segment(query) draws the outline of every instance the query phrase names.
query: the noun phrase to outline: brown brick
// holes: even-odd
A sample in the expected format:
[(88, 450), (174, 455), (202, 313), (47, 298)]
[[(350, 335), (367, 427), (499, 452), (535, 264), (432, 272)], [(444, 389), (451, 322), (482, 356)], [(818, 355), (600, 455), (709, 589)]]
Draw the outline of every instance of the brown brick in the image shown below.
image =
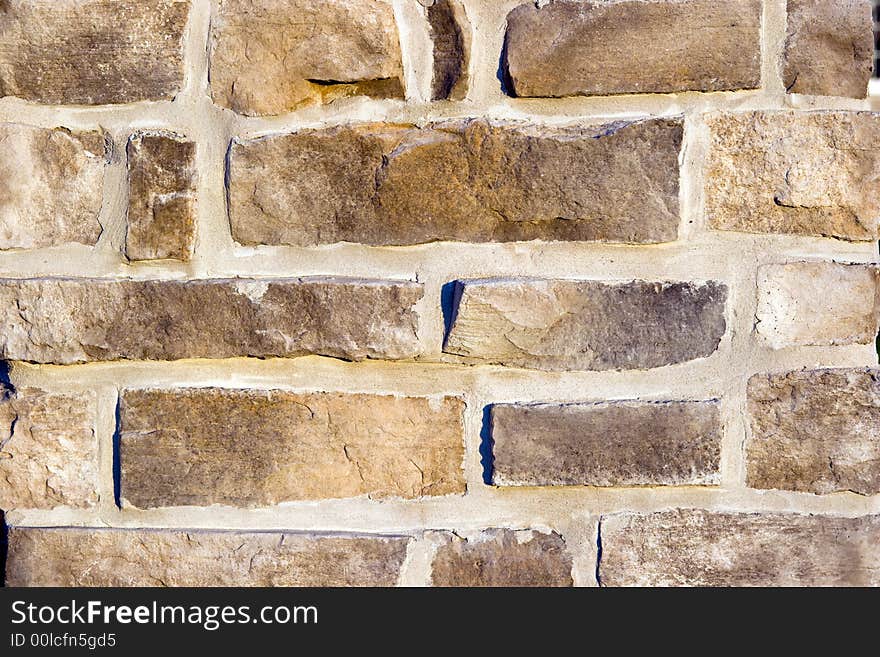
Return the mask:
[(761, 80), (761, 49), (760, 40), (762, 4), (760, 0), (648, 0), (613, 2), (557, 1), (539, 7), (533, 2), (520, 5), (509, 14), (503, 66), (510, 94), (522, 97), (551, 97), (640, 93), (665, 93), (687, 91), (720, 91), (759, 87)]
[(594, 404), (495, 405), (491, 409), (493, 452), (493, 483), (497, 485), (520, 485), (543, 486), (566, 485), (616, 486), (664, 485), (712, 485), (720, 482), (721, 429), (717, 402), (633, 402)]
[(7, 385), (0, 389), (0, 508), (7, 510), (18, 508), (50, 509), (58, 506), (91, 507), (98, 501), (98, 447), (95, 433), (96, 403), (94, 392), (55, 393), (33, 388), (24, 388), (16, 391)]
[(8, 123), (0, 125), (0, 194), (0, 249), (48, 247), (67, 243), (96, 244), (102, 230), (98, 217), (102, 204), (104, 172), (107, 162), (104, 136), (97, 132), (71, 132), (62, 128), (50, 129)]
[(189, 1), (168, 0), (6, 0), (0, 3), (0, 96), (14, 96), (39, 103), (84, 105), (126, 103), (144, 100), (171, 99), (183, 84), (183, 40), (190, 7)]
[(123, 498), (137, 507), (226, 504), (242, 506), (271, 505), (286, 501), (360, 496), (413, 498), (464, 492), (462, 416), (464, 404), (456, 398), (439, 399), (353, 394), (210, 389), (125, 390), (121, 399), (121, 490)]
[(398, 32), (391, 4), (380, 0), (221, 0), (217, 14), (212, 22), (212, 40), (210, 70), (211, 92), (216, 103), (245, 115), (281, 114), (309, 104), (324, 103), (352, 95), (403, 98), (403, 71)]
[(873, 66), (872, 3), (864, 0), (788, 0), (787, 36), (784, 57), (784, 82), (789, 92), (805, 94), (865, 98)]
[(465, 98), (468, 90), (471, 43), (470, 25), (463, 4), (458, 0), (438, 0), (426, 8), (430, 35), (432, 40), (433, 62), (433, 73), (431, 89), (432, 100), (440, 100), (444, 99), (461, 100)]
[(861, 369), (822, 369), (753, 376), (748, 384), (748, 405), (751, 422), (751, 434), (746, 444), (747, 482), (751, 488), (803, 491), (821, 494), (849, 491), (867, 495), (880, 493), (880, 370)]
[(549, 533), (527, 530), (494, 529), (485, 531), (474, 537), (468, 538), (453, 536), (438, 548), (432, 564), (432, 583), (436, 586), (469, 587), (569, 587), (573, 585), (572, 574), (572, 558), (562, 536), (555, 532)]
[(880, 178), (875, 174), (880, 168), (880, 113), (836, 111), (803, 112), (781, 111), (714, 115), (708, 121), (711, 132), (711, 143), (706, 168), (706, 212), (710, 226), (717, 229), (757, 233), (783, 233), (865, 241), (876, 240), (880, 205)]
[(603, 586), (880, 586), (880, 516), (849, 518), (823, 516), (721, 513), (698, 510), (677, 510), (647, 514), (620, 514), (603, 517), (601, 521), (601, 556), (598, 575)]
[(618, 284), (593, 281), (534, 280), (527, 279), (500, 280), (459, 282), (459, 301), (456, 315), (444, 346), (444, 352), (492, 363), (547, 370), (611, 370), (646, 369), (684, 362), (708, 356), (715, 352), (725, 331), (726, 286), (716, 283), (631, 282)]
[(758, 272), (757, 332), (775, 349), (793, 346), (823, 346), (873, 343), (877, 335), (880, 318), (880, 267), (875, 265), (847, 264), (832, 262), (795, 262), (794, 263), (763, 265)]
[(129, 201), (126, 240), (126, 256), (131, 260), (167, 259), (190, 260), (195, 238), (195, 144), (181, 137), (166, 133), (137, 133), (128, 140)]
[(622, 122), (602, 126), (566, 128), (473, 120), (459, 120), (423, 127), (386, 124), (364, 124), (301, 132), (232, 144), (229, 174), (229, 200), (233, 239), (243, 244), (291, 244), (305, 246), (346, 241), (377, 245), (406, 245), (441, 240), (500, 242), (523, 240), (591, 240), (632, 243), (652, 243), (676, 240), (679, 221), (679, 155), (683, 131), (681, 120), (659, 119), (632, 123)]
[(409, 539), (404, 537), (354, 536), (264, 532), (229, 532), (153, 530), (123, 530), (80, 528), (37, 528), (11, 527), (9, 533), (9, 549), (5, 582), (10, 586), (173, 586), (211, 587), (217, 586), (392, 586), (396, 584)]
[(380, 358), (395, 359), (412, 357), (418, 352), (417, 317), (412, 307), (423, 295), (421, 284), (332, 278), (256, 280), (238, 279), (212, 279), (181, 281), (151, 281), (45, 278), (41, 279), (0, 279), (0, 321), (5, 328), (0, 338), (0, 359), (63, 364), (124, 359), (159, 360), (206, 358), (289, 356), (316, 354), (349, 359)]

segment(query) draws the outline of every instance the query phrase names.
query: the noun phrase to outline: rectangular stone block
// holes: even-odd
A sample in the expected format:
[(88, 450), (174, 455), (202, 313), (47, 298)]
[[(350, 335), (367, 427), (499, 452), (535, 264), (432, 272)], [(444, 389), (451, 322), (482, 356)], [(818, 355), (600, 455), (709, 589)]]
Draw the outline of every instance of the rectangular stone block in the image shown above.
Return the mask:
[(880, 209), (880, 113), (839, 111), (798, 112), (793, 111), (716, 114), (707, 120), (711, 133), (711, 142), (706, 165), (705, 202), (709, 225), (715, 229), (755, 233), (770, 233), (815, 236), (857, 241), (877, 240)]
[(592, 404), (495, 405), (491, 407), (491, 435), (493, 443), (493, 484), (498, 485), (549, 486), (570, 485), (606, 486), (693, 485), (717, 485), (720, 481), (720, 457), (722, 433), (717, 402), (645, 402), (632, 401)]
[(787, 514), (758, 514), (715, 512), (699, 510), (676, 510), (645, 514), (622, 513), (603, 517), (601, 521), (601, 558), (598, 572), (602, 586), (880, 586), (880, 515), (852, 518)]
[(505, 49), (502, 63), (509, 94), (521, 97), (550, 97), (644, 93), (670, 93), (688, 91), (720, 91), (755, 88), (761, 85), (761, 24), (762, 4), (761, 0), (643, 0), (610, 2), (556, 1), (539, 7), (533, 2), (522, 4), (508, 15)]
[(229, 209), (233, 238), (241, 244), (289, 244), (301, 246), (347, 242), (375, 245), (404, 245), (438, 241), (501, 242), (528, 240), (579, 240), (632, 243), (656, 243), (676, 240), (679, 223), (679, 159), (683, 130), (681, 119), (659, 119), (585, 127), (553, 127), (469, 119), (427, 125), (363, 124), (312, 130), (232, 143), (229, 161)]
[(725, 309), (728, 288), (719, 283), (649, 282), (609, 283), (597, 281), (500, 279), (458, 282), (458, 306), (444, 346), (444, 352), (485, 362), (545, 370), (619, 370), (646, 369), (685, 362), (709, 356), (716, 351), (726, 330)]
[(365, 95), (380, 98), (402, 98), (404, 85), (401, 53), (398, 32), (391, 3), (379, 0), (222, 0), (212, 21), (210, 60), (210, 82), (213, 99), (217, 104), (241, 114), (256, 116), (285, 113), (310, 104), (319, 104), (354, 95)]
[(775, 349), (793, 346), (829, 346), (873, 343), (877, 336), (880, 323), (880, 266), (870, 265), (815, 261), (765, 265), (758, 270), (758, 304), (756, 316), (756, 331)]
[(322, 393), (295, 393), (278, 390), (209, 389), (123, 390), (120, 407), (121, 496), (136, 507), (224, 504), (242, 506), (272, 505), (287, 501), (365, 496), (412, 498), (462, 493), (466, 490), (462, 466), (464, 455), (462, 421), (464, 403), (454, 397), (435, 399), (358, 394)]
[(184, 38), (190, 7), (190, 1), (174, 0), (3, 0), (0, 4), (0, 96), (14, 96), (37, 103), (83, 105), (130, 103), (135, 101), (172, 99), (183, 85), (183, 60)]
[(208, 279), (179, 281), (38, 278), (34, 279), (0, 279), (0, 359), (66, 364), (78, 362), (118, 360), (169, 360), (189, 358), (282, 357), (315, 354), (355, 360), (367, 358), (399, 359), (413, 357), (419, 350), (417, 335), (418, 318), (413, 308), (423, 295), (422, 285), (415, 283), (326, 278), (296, 279)]
[(71, 243), (95, 245), (102, 231), (98, 216), (102, 206), (105, 168), (108, 162), (105, 136), (98, 132), (74, 132), (61, 128), (50, 129), (0, 122), (0, 249), (22, 249), (48, 247)]
[(8, 586), (150, 587), (279, 586), (395, 586), (409, 539), (404, 537), (330, 535), (271, 532), (228, 532), (224, 531), (73, 528), (41, 528), (11, 527), (5, 580)]
[(747, 483), (751, 488), (792, 490), (824, 494), (846, 491), (867, 495), (880, 493), (880, 371), (865, 369), (822, 369), (755, 375), (748, 383), (748, 403), (751, 431), (746, 444)]

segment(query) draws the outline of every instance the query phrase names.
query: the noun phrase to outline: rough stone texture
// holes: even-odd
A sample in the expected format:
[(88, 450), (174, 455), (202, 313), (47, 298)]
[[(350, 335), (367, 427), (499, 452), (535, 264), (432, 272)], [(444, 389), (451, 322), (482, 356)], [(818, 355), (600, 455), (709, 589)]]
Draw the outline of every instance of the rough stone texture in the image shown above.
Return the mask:
[(719, 283), (635, 282), (616, 284), (593, 281), (578, 281), (513, 279), (458, 282), (458, 308), (444, 347), (445, 352), (493, 363), (547, 370), (607, 370), (644, 369), (684, 362), (711, 355), (717, 348), (726, 329), (725, 312), (727, 288)]
[(131, 260), (166, 259), (190, 260), (195, 238), (195, 154), (196, 144), (176, 135), (159, 133), (140, 133), (132, 136), (128, 143), (129, 202), (126, 241), (126, 256)]
[(0, 96), (14, 96), (34, 102), (54, 104), (110, 104), (173, 98), (183, 84), (183, 40), (190, 7), (189, 1), (167, 0), (1, 0), (0, 5)]
[(561, 485), (622, 486), (657, 485), (714, 485), (720, 482), (721, 427), (717, 402), (615, 402), (598, 404), (574, 404), (496, 405), (491, 408), (491, 434), (493, 442), (493, 483), (497, 485), (555, 486)]
[(494, 529), (485, 531), (475, 537), (467, 539), (455, 536), (438, 548), (432, 564), (432, 583), (436, 586), (469, 587), (569, 587), (573, 585), (572, 574), (572, 558), (561, 535), (555, 532), (549, 533), (527, 530)]
[(418, 320), (412, 306), (423, 296), (422, 285), (415, 283), (326, 278), (257, 280), (219, 279), (180, 281), (149, 281), (45, 278), (41, 279), (0, 279), (0, 359), (62, 364), (123, 359), (166, 360), (193, 358), (265, 357), (316, 354), (356, 360), (367, 358), (401, 359), (414, 356), (419, 349), (416, 333)]
[(0, 125), (0, 249), (46, 247), (69, 243), (96, 244), (102, 230), (98, 217), (102, 205), (104, 172), (107, 161), (104, 135), (97, 132), (71, 132), (61, 128), (49, 129), (7, 123)]
[(592, 240), (635, 243), (667, 242), (676, 239), (679, 222), (679, 157), (683, 129), (681, 120), (660, 119), (629, 123), (567, 128), (469, 120), (433, 124), (421, 129), (411, 125), (367, 124), (301, 132), (232, 144), (228, 189), (233, 239), (244, 244), (290, 244), (306, 246), (344, 241), (378, 245), (414, 244), (443, 239), (479, 242), (530, 240)]
[(433, 73), (431, 89), (432, 100), (461, 100), (465, 98), (468, 90), (471, 43), (470, 25), (464, 7), (459, 0), (438, 0), (426, 9), (433, 46)]
[(242, 506), (271, 505), (286, 501), (360, 496), (413, 498), (464, 492), (462, 415), (465, 404), (456, 398), (431, 399), (357, 394), (210, 389), (125, 390), (121, 399), (121, 492), (124, 499), (138, 507), (226, 504)]
[(403, 69), (398, 32), (391, 3), (379, 0), (222, 0), (212, 23), (212, 40), (210, 70), (211, 93), (216, 103), (245, 115), (281, 114), (309, 104), (324, 103), (352, 95), (403, 98)]
[(788, 0), (787, 40), (785, 45), (783, 78), (787, 89), (794, 93), (865, 98), (873, 67), (872, 9), (870, 0)]
[(774, 348), (780, 349), (789, 346), (823, 346), (873, 343), (877, 336), (880, 319), (880, 267), (875, 265), (847, 264), (826, 261), (822, 262), (801, 262), (765, 265), (758, 269), (758, 298), (756, 331)]
[(145, 530), (117, 530), (84, 528), (36, 528), (12, 527), (9, 531), (9, 550), (6, 572), (7, 586), (187, 586), (196, 587), (229, 586), (392, 586), (396, 584), (409, 539), (404, 537), (352, 536), (268, 532), (263, 533)]
[(863, 369), (825, 369), (753, 376), (748, 385), (748, 407), (751, 420), (751, 434), (746, 444), (747, 482), (751, 488), (803, 491), (823, 494), (841, 491), (850, 491), (867, 495), (880, 493), (880, 371)]
[(509, 14), (504, 55), (502, 61), (508, 94), (523, 97), (551, 97), (637, 93), (665, 93), (685, 91), (721, 91), (759, 87), (761, 80), (761, 48), (760, 41), (762, 2), (758, 0), (641, 0), (618, 2), (582, 2), (556, 1), (539, 8), (532, 1), (517, 7)]
[(836, 111), (803, 112), (784, 111), (713, 115), (707, 120), (712, 133), (710, 150), (706, 165), (706, 212), (710, 226), (717, 229), (759, 233), (783, 233), (868, 241), (876, 240), (880, 207), (880, 113)]
[(677, 510), (643, 515), (626, 513), (603, 517), (601, 521), (601, 556), (598, 574), (603, 586), (880, 586), (880, 516), (849, 518), (823, 516), (720, 513), (698, 510)]
[(18, 508), (50, 509), (58, 506), (89, 507), (97, 503), (98, 467), (98, 446), (95, 433), (96, 403), (94, 392), (53, 393), (33, 388), (15, 390), (4, 384), (0, 390), (0, 508), (7, 510)]

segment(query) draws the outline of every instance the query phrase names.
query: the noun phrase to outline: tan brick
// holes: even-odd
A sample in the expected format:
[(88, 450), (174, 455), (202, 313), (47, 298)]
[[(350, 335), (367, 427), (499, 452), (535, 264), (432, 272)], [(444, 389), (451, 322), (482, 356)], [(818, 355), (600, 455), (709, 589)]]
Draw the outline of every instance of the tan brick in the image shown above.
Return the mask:
[(493, 442), (493, 484), (500, 485), (558, 486), (563, 485), (618, 486), (662, 485), (714, 485), (720, 482), (721, 429), (717, 402), (641, 402), (634, 401), (594, 404), (496, 405), (491, 408), (491, 434)]
[(402, 245), (444, 240), (499, 242), (523, 240), (589, 240), (632, 243), (652, 243), (676, 240), (679, 221), (679, 157), (683, 127), (680, 119), (657, 119), (632, 123), (622, 122), (600, 126), (566, 128), (473, 120), (460, 120), (420, 127), (385, 124), (365, 124), (302, 132), (232, 144), (229, 173), (229, 202), (233, 239), (243, 244), (291, 244), (305, 246), (346, 241), (377, 245)]
[(12, 527), (9, 531), (9, 551), (6, 569), (6, 583), (10, 586), (126, 586), (188, 586), (197, 587), (226, 586), (392, 586), (396, 584), (409, 539), (404, 537), (354, 536), (264, 532), (223, 532), (137, 529), (125, 530), (82, 528), (38, 528)]
[(357, 394), (212, 389), (124, 390), (121, 401), (121, 494), (129, 503), (142, 508), (164, 506), (225, 504), (243, 506), (271, 505), (287, 501), (361, 496), (410, 498), (464, 493), (462, 416), (464, 404), (456, 398), (431, 399)]
[(0, 96), (14, 96), (39, 103), (88, 105), (126, 103), (144, 100), (171, 99), (183, 85), (183, 42), (190, 6), (189, 1), (171, 0), (4, 0), (0, 5)]
[(297, 279), (210, 279), (185, 281), (72, 279), (36, 279), (0, 279), (0, 321), (6, 329), (0, 337), (0, 359), (62, 364), (123, 359), (160, 360), (207, 358), (290, 356), (314, 354), (357, 360), (368, 358), (410, 358), (420, 351), (416, 334), (418, 320), (412, 306), (423, 296), (421, 284), (327, 278)]
[(880, 492), (880, 370), (856, 369), (822, 369), (753, 376), (748, 384), (748, 407), (751, 420), (751, 434), (746, 444), (747, 482), (751, 488), (803, 491), (821, 494), (848, 491), (868, 495)]
[(598, 575), (603, 586), (880, 586), (880, 516), (853, 518), (780, 514), (717, 513), (699, 510), (677, 510), (647, 514), (625, 513), (603, 517), (601, 521), (601, 556)]
[(459, 304), (443, 350), (448, 353), (492, 363), (547, 370), (615, 370), (646, 369), (684, 362), (708, 356), (715, 352), (726, 329), (725, 312), (727, 288), (719, 283), (642, 282), (614, 283), (579, 281), (518, 279), (505, 280), (472, 280), (459, 284)]
[(402, 60), (398, 32), (391, 3), (379, 0), (221, 0), (213, 20), (210, 71), (211, 92), (215, 103), (245, 115), (281, 114), (311, 104), (331, 102), (336, 99), (356, 95), (364, 95), (382, 98), (403, 98)]
[(523, 97), (550, 97), (639, 93), (665, 93), (687, 91), (718, 91), (755, 88), (761, 84), (761, 21), (762, 3), (758, 0), (647, 0), (612, 2), (557, 1), (539, 7), (533, 2), (522, 4), (509, 14), (503, 67), (511, 95)]
[(465, 98), (468, 90), (471, 43), (471, 28), (464, 6), (460, 0), (438, 0), (426, 8), (430, 36), (432, 40), (433, 70), (431, 89), (432, 100), (461, 100)]

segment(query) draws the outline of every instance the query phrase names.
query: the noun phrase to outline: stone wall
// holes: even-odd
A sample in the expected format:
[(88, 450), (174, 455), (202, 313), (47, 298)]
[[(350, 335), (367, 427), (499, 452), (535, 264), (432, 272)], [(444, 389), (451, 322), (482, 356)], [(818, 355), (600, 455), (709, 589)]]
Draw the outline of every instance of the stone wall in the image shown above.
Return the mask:
[(880, 95), (868, 95), (874, 45), (868, 0), (279, 0), (0, 0), (0, 359), (9, 362), (0, 402), (0, 504), (8, 530), (7, 584), (13, 585), (880, 585), (880, 372), (875, 345), (880, 317)]

